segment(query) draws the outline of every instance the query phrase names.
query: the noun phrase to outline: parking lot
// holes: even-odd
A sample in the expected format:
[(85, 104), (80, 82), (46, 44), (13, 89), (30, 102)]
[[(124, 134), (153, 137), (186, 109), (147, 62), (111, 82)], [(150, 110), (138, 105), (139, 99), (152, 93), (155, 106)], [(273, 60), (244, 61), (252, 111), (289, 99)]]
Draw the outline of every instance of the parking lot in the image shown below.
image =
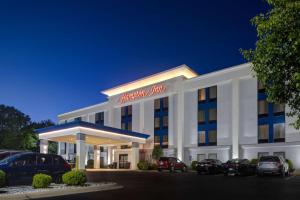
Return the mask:
[(48, 198), (52, 199), (106, 199), (164, 199), (185, 199), (189, 198), (193, 199), (197, 198), (222, 199), (273, 199), (271, 200), (278, 199), (299, 199), (300, 193), (300, 176), (280, 177), (259, 177), (255, 176), (239, 177), (228, 177), (221, 175), (198, 175), (194, 172), (182, 173), (175, 173), (163, 172), (161, 173), (149, 171), (144, 172), (136, 171), (122, 171), (118, 172), (104, 171), (99, 172), (88, 172), (88, 177), (89, 181), (100, 182), (104, 181), (109, 182), (116, 182), (124, 186), (124, 188), (118, 190), (102, 192), (74, 195), (62, 197)]

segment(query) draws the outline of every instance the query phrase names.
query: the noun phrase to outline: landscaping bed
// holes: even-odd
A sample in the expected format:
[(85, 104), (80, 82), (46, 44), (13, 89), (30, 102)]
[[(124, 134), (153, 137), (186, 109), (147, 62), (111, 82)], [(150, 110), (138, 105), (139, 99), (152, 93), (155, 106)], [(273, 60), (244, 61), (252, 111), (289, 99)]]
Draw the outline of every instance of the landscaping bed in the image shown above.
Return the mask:
[(103, 183), (86, 183), (82, 186), (68, 186), (65, 184), (59, 184), (51, 183), (51, 185), (47, 188), (34, 189), (32, 186), (12, 186), (8, 187), (0, 188), (0, 199), (17, 199), (19, 200), (24, 199), (28, 199), (46, 197), (59, 196), (78, 193), (89, 192), (105, 190), (119, 189), (123, 187), (116, 184), (117, 183), (109, 182), (105, 182)]

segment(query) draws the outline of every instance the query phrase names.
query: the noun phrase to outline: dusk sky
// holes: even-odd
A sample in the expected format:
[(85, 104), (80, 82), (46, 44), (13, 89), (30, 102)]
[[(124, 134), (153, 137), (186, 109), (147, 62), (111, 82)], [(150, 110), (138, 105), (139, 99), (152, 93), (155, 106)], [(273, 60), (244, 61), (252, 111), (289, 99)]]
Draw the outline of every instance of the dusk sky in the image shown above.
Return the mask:
[(178, 1), (172, 0), (122, 0), (92, 1), (86, 0), (76, 1), (50, 0), (52, 1), (40, 0), (33, 1), (25, 0), (0, 0), (0, 103), (15, 107), (31, 117), (35, 121), (49, 119), (57, 122), (56, 115), (66, 112), (105, 101), (105, 96), (100, 91), (177, 66), (181, 64), (186, 64), (199, 73), (203, 74), (245, 62), (238, 48), (253, 48), (256, 40), (255, 28), (248, 22), (252, 17), (268, 9), (267, 4), (261, 0), (223, 0), (205, 1), (197, 0), (193, 1), (187, 0)]

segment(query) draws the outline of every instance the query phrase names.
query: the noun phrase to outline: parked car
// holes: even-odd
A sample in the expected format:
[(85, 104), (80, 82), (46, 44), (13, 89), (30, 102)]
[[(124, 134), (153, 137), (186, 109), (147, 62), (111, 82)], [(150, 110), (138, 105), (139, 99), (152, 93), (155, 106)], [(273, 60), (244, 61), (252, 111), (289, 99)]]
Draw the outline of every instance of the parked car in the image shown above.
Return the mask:
[(187, 171), (187, 167), (185, 163), (184, 163), (178, 159), (174, 157), (161, 157), (158, 161), (157, 166), (158, 164), (158, 171), (167, 170), (171, 171), (169, 172), (174, 172), (175, 170), (179, 170), (183, 172), (185, 172)]
[(224, 175), (250, 175), (255, 174), (255, 166), (251, 165), (249, 160), (247, 159), (233, 159), (228, 161), (224, 164), (223, 165), (224, 171)]
[(20, 153), (22, 153), (22, 151), (11, 151), (7, 150), (5, 151), (1, 151), (0, 154), (0, 161), (10, 156)]
[(196, 164), (196, 169), (198, 174), (206, 173), (211, 174), (215, 174), (224, 172), (223, 171), (223, 166), (221, 161), (216, 159), (204, 159)]
[(0, 161), (0, 170), (2, 170), (6, 173), (6, 177), (9, 184), (24, 184), (31, 183), (34, 175), (38, 173), (42, 173), (47, 174), (51, 176), (55, 182), (60, 182), (63, 174), (71, 170), (71, 166), (59, 155), (47, 154), (43, 154), (31, 152), (25, 152), (23, 153), (19, 153), (8, 157)]
[(289, 166), (288, 164), (283, 157), (279, 156), (262, 156), (259, 160), (257, 167), (257, 173), (260, 177), (261, 176), (265, 174), (275, 174), (284, 176), (288, 176), (289, 174)]

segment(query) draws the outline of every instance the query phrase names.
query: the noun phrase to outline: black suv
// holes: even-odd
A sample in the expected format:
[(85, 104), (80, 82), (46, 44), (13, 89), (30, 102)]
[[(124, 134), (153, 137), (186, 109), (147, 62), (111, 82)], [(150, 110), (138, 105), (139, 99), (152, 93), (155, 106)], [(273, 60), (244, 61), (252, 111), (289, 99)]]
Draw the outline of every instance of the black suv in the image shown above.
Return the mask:
[(31, 152), (23, 152), (21, 153), (15, 154), (4, 159), (0, 161), (0, 170), (3, 170), (6, 174), (7, 181), (11, 184), (24, 184), (31, 183), (32, 179), (35, 174), (40, 173), (47, 174), (51, 176), (55, 182), (60, 182), (63, 174), (71, 170), (71, 167), (61, 156), (52, 154), (43, 154)]

